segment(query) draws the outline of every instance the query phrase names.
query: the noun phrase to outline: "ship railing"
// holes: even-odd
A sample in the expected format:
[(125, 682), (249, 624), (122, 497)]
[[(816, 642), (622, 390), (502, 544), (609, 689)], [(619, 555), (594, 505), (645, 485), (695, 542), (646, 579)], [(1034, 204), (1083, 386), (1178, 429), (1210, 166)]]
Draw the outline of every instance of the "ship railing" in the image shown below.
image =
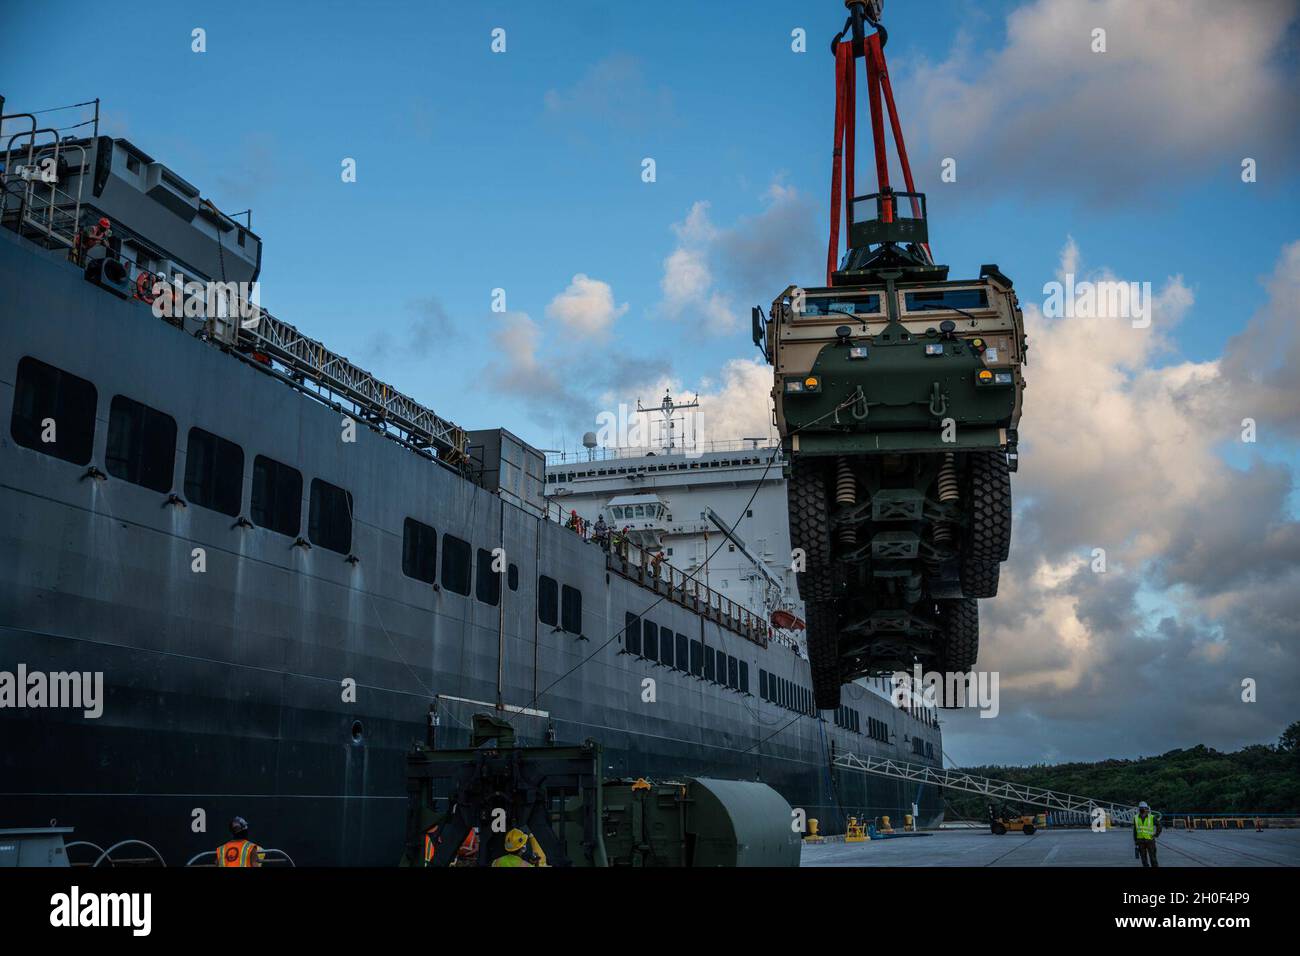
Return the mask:
[[(204, 339), (248, 358), (326, 404), (339, 407), (350, 403), (358, 419), (441, 463), (458, 469), (466, 464), (468, 439), (464, 430), (283, 321), (237, 290), (204, 305)], [(60, 243), (72, 249), (79, 266), (85, 253), (78, 241), (82, 217), (90, 210), (81, 206), (80, 186), (85, 179), (85, 150), (80, 145), (57, 142), (40, 148), (47, 152), (53, 146), (56, 164), (61, 149), (77, 149), (81, 152), (83, 174), (78, 177), (78, 192), (75, 197), (31, 174), (16, 174), (9, 164), (14, 139), (48, 131), (36, 130), (14, 134), (7, 145), (4, 171), (0, 175), (0, 220), (29, 238)], [(116, 243), (102, 245), (103, 254), (127, 267), (131, 297), (151, 306), (154, 302), (153, 290), (159, 281), (167, 285), (164, 295), (171, 295), (170, 277), (155, 273), (123, 258)], [(154, 309), (168, 321), (180, 325), (179, 309)], [(40, 168), (32, 163), (42, 154), (30, 145), (24, 170)], [(239, 289), (238, 284), (222, 283), (228, 289)], [(280, 374), (273, 362), (287, 370)]]
[[(261, 848), (259, 853), (261, 866), (283, 866), (296, 867), (296, 863), (292, 859), (285, 851), (275, 848)], [(208, 850), (196, 854), (186, 862), (185, 867), (216, 867), (216, 850)]]
[(613, 528), (607, 528), (603, 535), (597, 532), (594, 525), (572, 512), (566, 513), (558, 503), (547, 500), (546, 518), (560, 524), (581, 538), (605, 551), (608, 568), (661, 595), (666, 599), (713, 621), (765, 648), (772, 636), (772, 628), (766, 619), (702, 583), (697, 576), (703, 568), (688, 573), (666, 561), (662, 550), (650, 551), (636, 544)]
[(602, 447), (576, 452), (549, 452), (546, 456), (546, 466), (646, 458), (673, 457), (677, 458), (684, 457), (691, 458), (715, 452), (750, 451), (769, 451), (777, 445), (773, 438), (763, 437), (694, 442), (690, 445), (671, 448), (653, 445), (637, 446)]
[[(82, 215), (81, 200), (86, 168), (86, 152), (83, 145), (59, 141), (57, 131), (51, 128), (34, 129), (13, 134), (6, 142), (3, 169), (0, 174), (0, 217), (16, 231), (30, 238), (42, 238), (48, 247), (58, 243), (74, 249)], [(74, 151), (79, 155), (76, 195), (61, 188), (58, 173), (64, 153)], [(47, 132), (55, 137), (53, 142), (37, 146), (35, 137)], [(14, 151), (14, 142), (24, 138), (28, 141), (25, 150)], [(15, 158), (22, 160), (16, 170), (12, 163)]]

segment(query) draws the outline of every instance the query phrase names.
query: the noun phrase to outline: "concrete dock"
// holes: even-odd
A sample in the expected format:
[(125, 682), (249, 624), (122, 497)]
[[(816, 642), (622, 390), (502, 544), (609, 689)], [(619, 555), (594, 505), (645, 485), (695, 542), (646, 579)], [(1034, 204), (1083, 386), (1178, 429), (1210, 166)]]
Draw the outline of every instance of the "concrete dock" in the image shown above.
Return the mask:
[[(1042, 830), (1029, 837), (1017, 832), (996, 836), (985, 830), (943, 830), (921, 835), (854, 843), (804, 844), (800, 866), (889, 867), (992, 866), (1035, 867), (1136, 867), (1131, 832), (1122, 829), (1099, 833), (1088, 830)], [(1300, 866), (1300, 829), (1274, 829), (1257, 832), (1246, 830), (1195, 831), (1166, 830), (1157, 842), (1161, 867), (1239, 867)]]

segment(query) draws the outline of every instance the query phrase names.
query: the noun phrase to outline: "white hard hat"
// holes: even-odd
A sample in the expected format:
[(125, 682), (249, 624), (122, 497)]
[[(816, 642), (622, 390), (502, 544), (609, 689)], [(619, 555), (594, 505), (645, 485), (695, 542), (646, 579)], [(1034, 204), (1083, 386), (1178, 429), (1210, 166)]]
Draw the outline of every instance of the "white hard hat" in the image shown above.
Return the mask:
[(1149, 805), (1144, 800), (1138, 804), (1139, 809), (1150, 809)]

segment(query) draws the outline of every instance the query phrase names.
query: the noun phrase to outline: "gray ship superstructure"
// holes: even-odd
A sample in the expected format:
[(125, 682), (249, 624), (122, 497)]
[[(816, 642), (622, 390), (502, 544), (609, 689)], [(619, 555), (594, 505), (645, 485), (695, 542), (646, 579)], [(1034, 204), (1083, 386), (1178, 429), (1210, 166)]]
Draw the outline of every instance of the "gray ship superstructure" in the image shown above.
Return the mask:
[[(795, 647), (772, 639), (767, 613), (742, 608), (679, 570), (667, 579), (564, 528), (545, 499), (542, 455), (504, 430), (464, 431), (266, 311), (232, 299), (208, 313), (157, 316), (158, 281), (255, 282), (262, 247), (250, 224), (220, 212), (181, 177), (122, 138), (60, 140), (41, 132), (17, 140), (5, 161), (0, 256), (0, 514), (0, 672), (103, 674), (102, 714), (53, 706), (0, 708), (0, 828), (59, 824), (103, 848), (129, 837), (146, 841), (175, 866), (223, 840), (224, 820), (243, 815), (260, 843), (285, 850), (297, 864), (393, 864), (401, 854), (406, 800), (404, 754), (435, 714), (439, 742), (463, 747), (474, 712), (489, 711), (512, 721), (523, 743), (601, 741), (611, 776), (761, 778), (833, 832), (848, 814), (899, 816), (919, 802), (923, 824), (941, 817), (939, 794), (829, 771), (832, 754), (849, 750), (939, 765), (939, 732), (932, 715), (902, 711), (873, 694), (820, 716), (812, 708), (808, 663)], [(51, 183), (30, 172), (50, 158), (58, 174)], [(112, 226), (104, 242), (89, 236), (102, 217)], [(5, 119), (5, 140), (28, 121)]]

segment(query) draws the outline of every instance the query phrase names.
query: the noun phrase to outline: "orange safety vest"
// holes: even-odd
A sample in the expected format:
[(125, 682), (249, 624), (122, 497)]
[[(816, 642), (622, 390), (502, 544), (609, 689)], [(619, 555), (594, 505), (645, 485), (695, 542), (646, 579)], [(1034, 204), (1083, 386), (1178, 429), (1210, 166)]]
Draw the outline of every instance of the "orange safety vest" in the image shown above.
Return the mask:
[[(471, 859), (477, 856), (478, 850), (478, 835), (476, 830), (471, 829), (457, 852), (458, 859)], [(435, 844), (434, 839), (438, 831), (438, 826), (436, 825), (426, 831), (424, 845), (424, 861), (426, 865), (432, 861), (435, 853)]]
[(217, 848), (217, 867), (249, 867), (260, 866), (259, 857), (262, 848), (249, 840), (237, 839), (229, 841)]

